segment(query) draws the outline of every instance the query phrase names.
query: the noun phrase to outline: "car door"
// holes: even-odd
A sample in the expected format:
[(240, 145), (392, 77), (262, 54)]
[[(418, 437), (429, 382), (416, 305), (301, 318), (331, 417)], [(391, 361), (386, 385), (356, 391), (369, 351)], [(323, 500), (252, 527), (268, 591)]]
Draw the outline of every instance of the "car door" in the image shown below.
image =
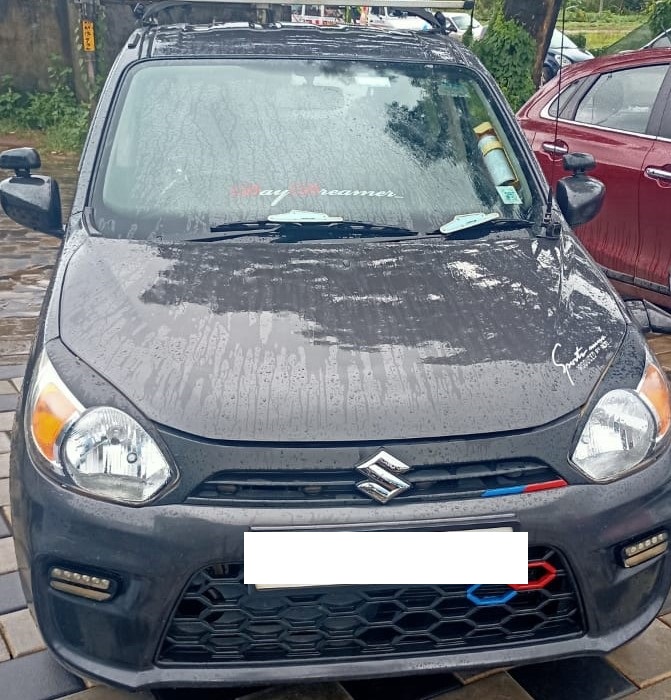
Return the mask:
[(606, 195), (601, 213), (591, 222), (578, 228), (577, 233), (595, 259), (617, 279), (633, 282), (636, 272), (636, 261), (640, 246), (639, 205), (639, 181), (644, 162), (654, 142), (654, 136), (648, 135), (648, 125), (667, 71), (667, 64), (629, 67), (605, 72), (586, 82), (572, 100), (569, 111), (561, 110), (560, 122), (556, 125), (548, 112), (538, 129), (534, 141), (534, 150), (549, 181), (553, 184), (566, 174), (562, 167), (563, 154), (570, 152), (588, 152), (595, 156), (597, 167), (591, 174), (606, 184)]
[(671, 233), (669, 227), (671, 220), (671, 104), (669, 104), (669, 95), (671, 91), (671, 71), (661, 91), (659, 101), (665, 107), (659, 110), (659, 126), (657, 130), (657, 137), (645, 158), (640, 177), (639, 202), (639, 215), (641, 235), (641, 242), (636, 269), (636, 285), (666, 294), (671, 293), (670, 277), (671, 271)]

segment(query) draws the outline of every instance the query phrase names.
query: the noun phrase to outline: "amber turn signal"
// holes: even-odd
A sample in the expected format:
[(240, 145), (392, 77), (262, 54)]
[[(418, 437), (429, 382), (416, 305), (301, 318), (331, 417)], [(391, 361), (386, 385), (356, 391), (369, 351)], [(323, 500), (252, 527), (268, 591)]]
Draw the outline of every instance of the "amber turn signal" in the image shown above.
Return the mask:
[(644, 397), (653, 411), (657, 422), (657, 440), (661, 439), (668, 431), (671, 426), (671, 397), (669, 391), (669, 386), (666, 378), (655, 363), (648, 362), (644, 375), (638, 388), (638, 392)]
[(63, 430), (78, 412), (77, 408), (67, 396), (53, 383), (47, 383), (39, 392), (35, 400), (31, 420), (32, 433), (35, 444), (44, 458), (51, 462), (57, 460), (57, 442)]

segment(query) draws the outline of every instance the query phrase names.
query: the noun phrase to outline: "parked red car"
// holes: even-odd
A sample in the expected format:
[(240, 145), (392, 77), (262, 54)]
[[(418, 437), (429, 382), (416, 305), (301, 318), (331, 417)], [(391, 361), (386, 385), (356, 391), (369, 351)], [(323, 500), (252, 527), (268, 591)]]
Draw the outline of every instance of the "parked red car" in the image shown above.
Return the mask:
[(563, 176), (562, 157), (567, 152), (588, 152), (595, 156), (597, 167), (591, 174), (606, 184), (606, 196), (602, 211), (593, 221), (577, 229), (578, 236), (625, 297), (640, 297), (671, 309), (671, 100), (671, 49), (665, 48), (606, 57), (567, 67), (562, 73), (561, 92), (558, 79), (549, 82), (524, 105), (518, 114), (518, 118), (548, 180), (553, 185)]

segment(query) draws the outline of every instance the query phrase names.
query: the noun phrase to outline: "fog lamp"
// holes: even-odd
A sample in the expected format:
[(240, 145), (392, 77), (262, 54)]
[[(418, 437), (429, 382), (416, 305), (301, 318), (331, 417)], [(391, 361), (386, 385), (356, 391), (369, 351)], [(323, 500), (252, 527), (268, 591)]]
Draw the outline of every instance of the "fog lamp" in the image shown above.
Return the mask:
[(60, 567), (52, 567), (49, 572), (50, 586), (56, 590), (99, 602), (109, 600), (115, 592), (115, 582), (107, 578)]
[(622, 547), (620, 553), (623, 564), (625, 568), (630, 568), (639, 565), (664, 553), (668, 548), (668, 533), (663, 530), (656, 533), (629, 544)]

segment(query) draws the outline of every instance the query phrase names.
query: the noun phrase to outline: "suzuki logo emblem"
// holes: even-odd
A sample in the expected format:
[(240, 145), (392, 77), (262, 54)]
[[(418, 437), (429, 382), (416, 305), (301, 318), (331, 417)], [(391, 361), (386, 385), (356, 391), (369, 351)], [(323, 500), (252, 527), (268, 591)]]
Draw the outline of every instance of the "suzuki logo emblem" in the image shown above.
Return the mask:
[(369, 479), (356, 484), (357, 488), (373, 499), (384, 504), (394, 497), (410, 488), (411, 484), (398, 476), (410, 470), (412, 468), (385, 451), (380, 451), (371, 458), (358, 465), (356, 469)]

